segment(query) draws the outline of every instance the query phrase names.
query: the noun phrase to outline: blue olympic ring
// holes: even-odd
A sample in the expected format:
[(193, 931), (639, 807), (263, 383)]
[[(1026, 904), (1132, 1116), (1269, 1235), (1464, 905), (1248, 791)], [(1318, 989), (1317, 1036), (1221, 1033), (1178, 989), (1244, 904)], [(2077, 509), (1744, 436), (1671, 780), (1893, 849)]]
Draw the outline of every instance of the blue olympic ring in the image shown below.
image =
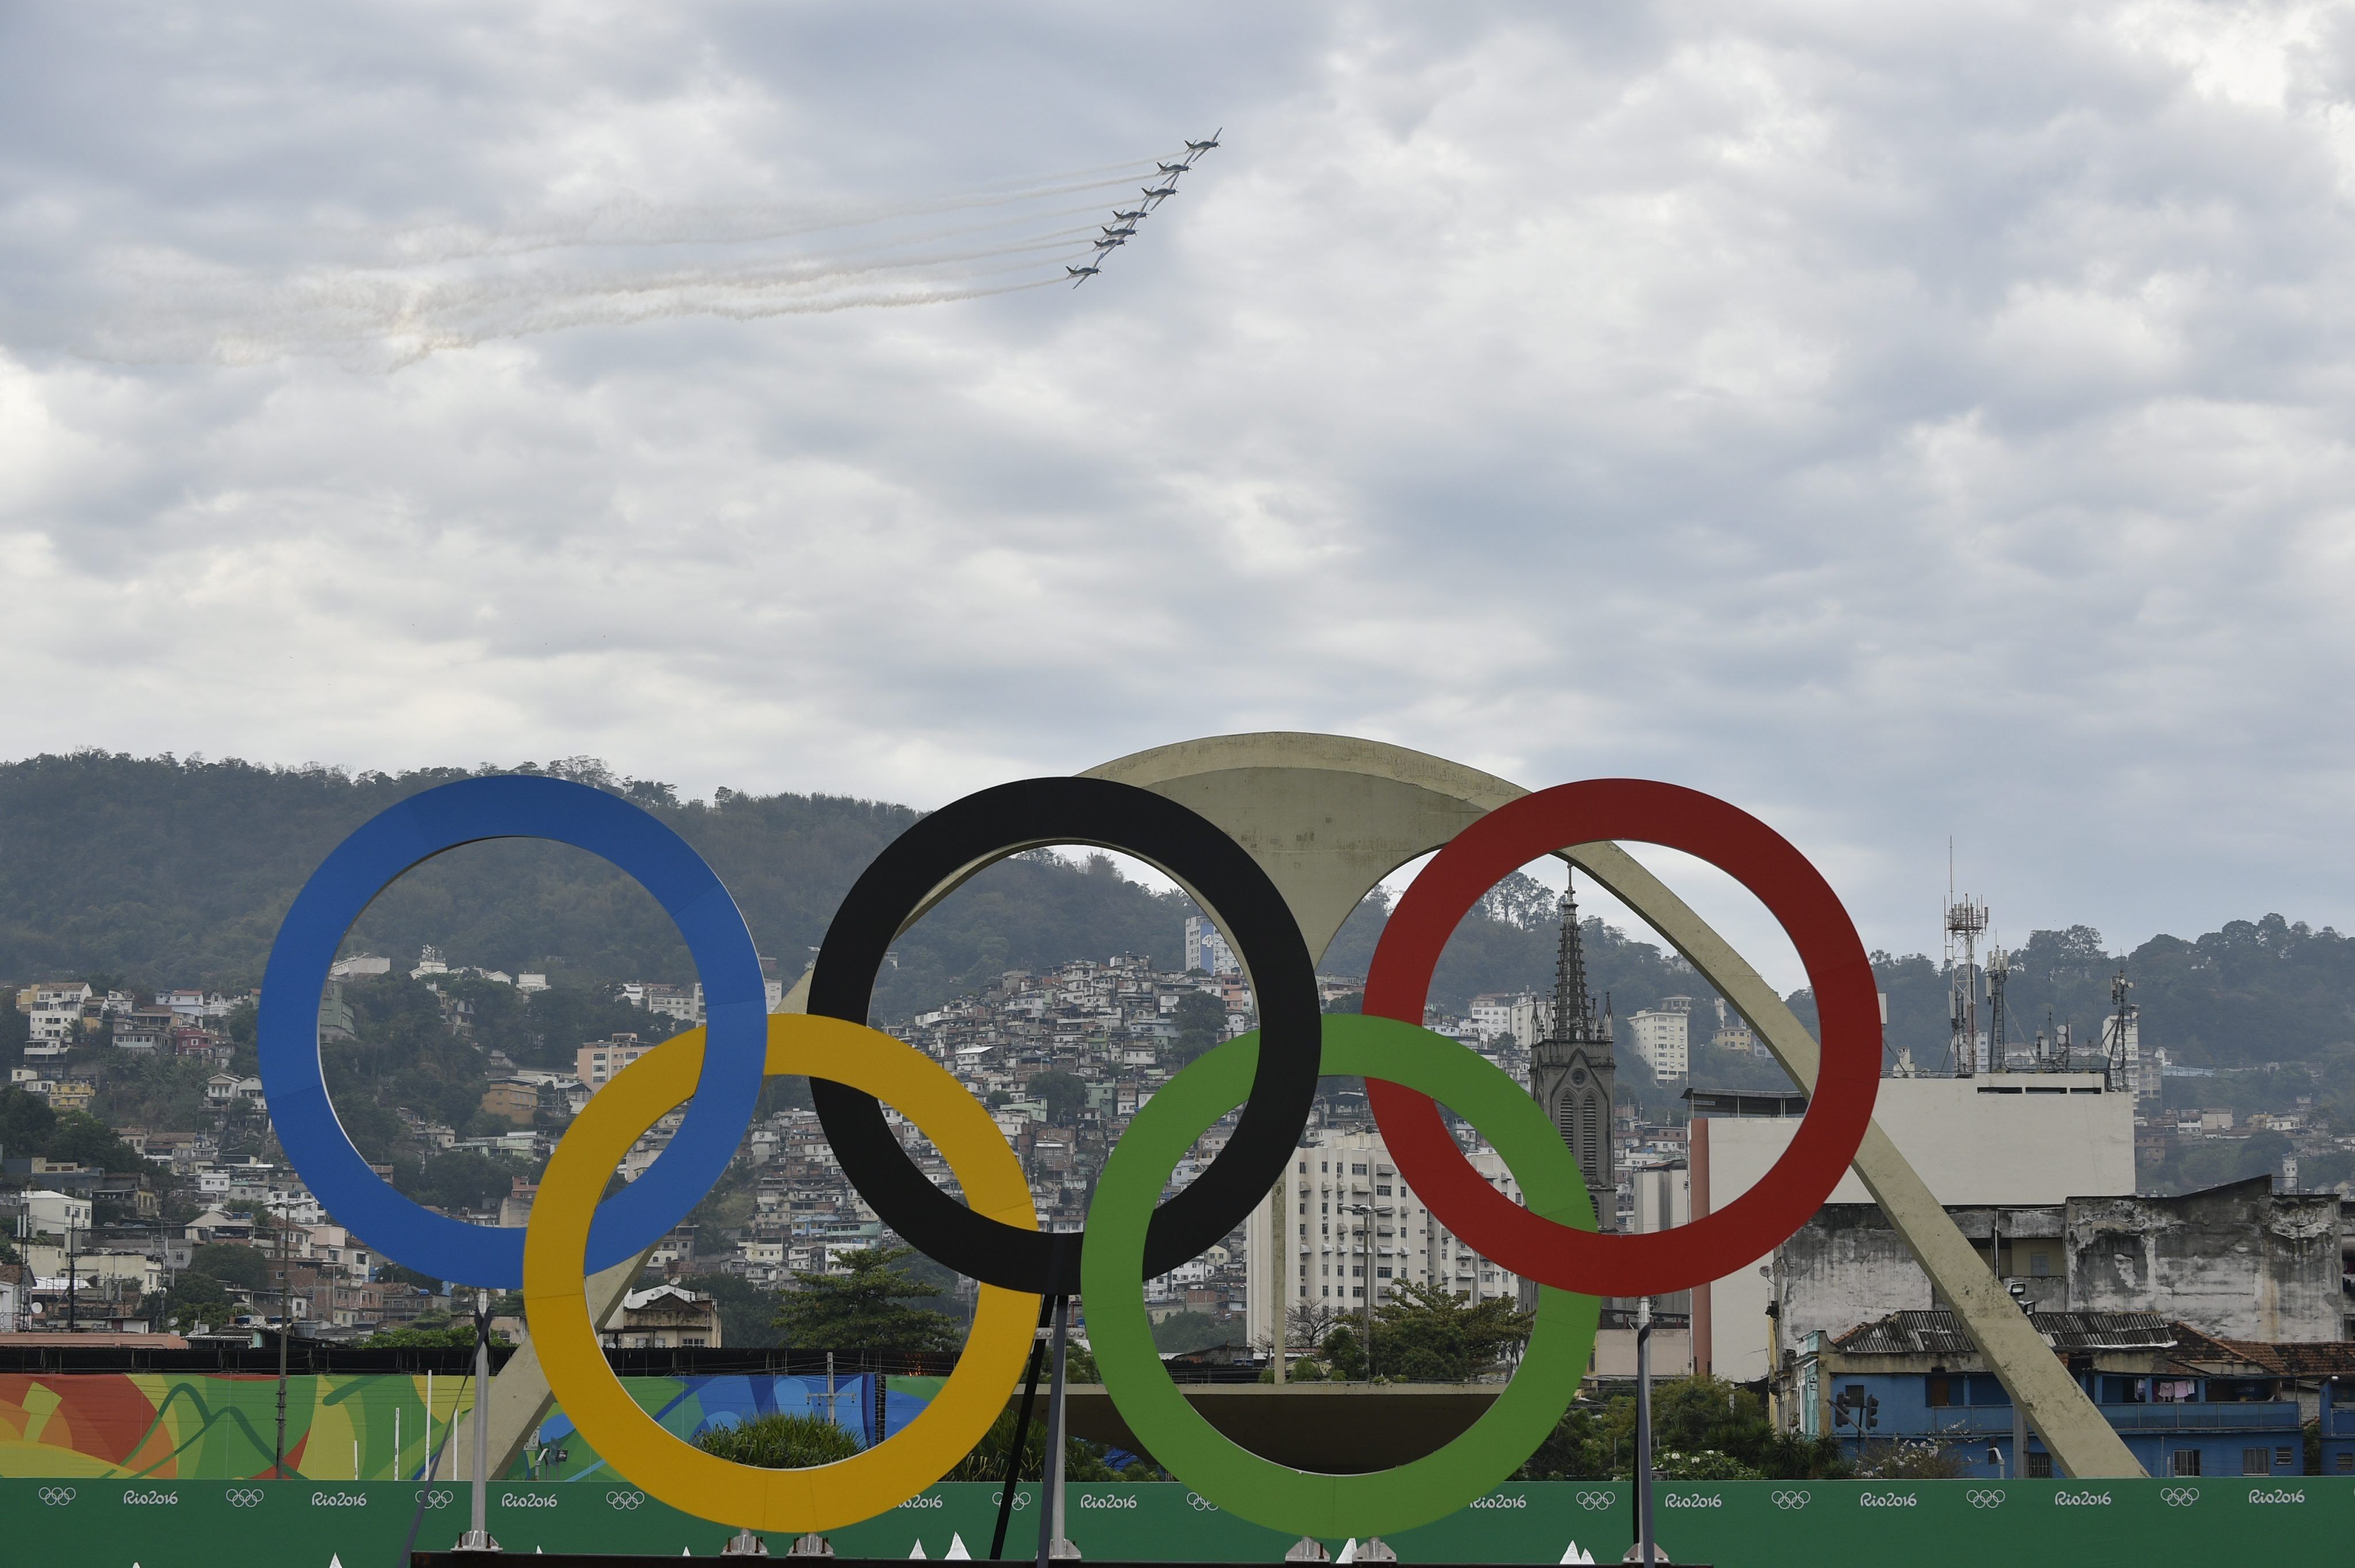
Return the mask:
[(351, 834), (305, 882), (282, 923), (265, 972), (258, 1027), (258, 1053), (268, 1103), (282, 1147), (323, 1205), (385, 1256), (444, 1280), (512, 1290), (523, 1283), (523, 1228), (474, 1226), (421, 1208), (372, 1172), (336, 1119), (324, 1081), (317, 1032), (318, 998), (345, 933), (385, 887), (424, 859), (464, 844), (498, 837), (550, 838), (599, 855), (639, 882), (666, 911), (684, 938), (704, 987), (708, 1039), (700, 1077), (684, 1123), (649, 1170), (601, 1205), (589, 1240), (588, 1268), (600, 1271), (635, 1254), (685, 1216), (721, 1175), (749, 1126), (762, 1081), (766, 1045), (765, 991), (757, 954), (738, 906), (708, 864), (677, 835), (644, 809), (589, 786), (548, 777), (509, 775), (453, 781), (390, 806)]

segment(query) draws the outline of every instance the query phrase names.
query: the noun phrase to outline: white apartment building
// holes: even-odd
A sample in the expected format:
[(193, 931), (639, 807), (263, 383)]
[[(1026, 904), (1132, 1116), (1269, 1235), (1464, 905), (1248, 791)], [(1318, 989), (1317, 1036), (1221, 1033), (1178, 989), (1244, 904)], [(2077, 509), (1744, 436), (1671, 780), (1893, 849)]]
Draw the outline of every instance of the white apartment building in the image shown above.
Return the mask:
[[(1286, 1211), (1278, 1221), (1272, 1192), (1245, 1221), (1246, 1330), (1254, 1344), (1272, 1334), (1275, 1311), (1312, 1302), (1345, 1312), (1380, 1307), (1401, 1283), (1440, 1285), (1475, 1300), (1518, 1297), (1519, 1278), (1462, 1243), (1438, 1222), (1400, 1178), (1379, 1133), (1322, 1129), (1312, 1133), (1281, 1189)], [(1517, 1203), (1520, 1191), (1499, 1155), (1483, 1144), (1467, 1156), (1476, 1168)]]
[(1483, 1041), (1507, 1036), (1525, 1051), (1533, 1048), (1539, 1036), (1540, 1007), (1538, 995), (1527, 992), (1515, 994), (1482, 994), (1473, 998), (1468, 1014), (1475, 1032)]
[(1657, 1008), (1635, 1013), (1627, 1019), (1633, 1051), (1646, 1062), (1656, 1079), (1664, 1082), (1685, 1079), (1689, 1073), (1689, 1030), (1691, 998), (1687, 997), (1664, 997)]
[(1185, 967), (1189, 971), (1199, 969), (1209, 975), (1238, 974), (1241, 970), (1226, 940), (1211, 921), (1195, 914), (1186, 920)]

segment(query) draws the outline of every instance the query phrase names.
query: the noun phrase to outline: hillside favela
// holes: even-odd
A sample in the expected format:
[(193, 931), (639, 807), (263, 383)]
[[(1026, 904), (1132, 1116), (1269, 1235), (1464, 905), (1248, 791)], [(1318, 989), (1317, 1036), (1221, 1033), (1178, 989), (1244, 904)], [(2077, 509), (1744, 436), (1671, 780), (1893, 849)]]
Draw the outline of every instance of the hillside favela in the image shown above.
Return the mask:
[[(497, 1369), (532, 1342), (521, 1296), (471, 1291), (396, 1262), (344, 1222), (288, 1157), (256, 1054), (261, 970), (299, 869), (375, 812), (469, 777), (543, 778), (597, 792), (669, 824), (741, 893), (770, 1015), (803, 1011), (820, 937), (851, 872), (920, 819), (908, 809), (839, 797), (719, 794), (698, 802), (584, 759), (480, 773), (366, 774), (80, 752), (0, 770), (14, 1006), (2, 1013), (6, 1243), (0, 1268), (0, 1459), (10, 1475), (185, 1483), (289, 1476), (346, 1484), (465, 1476), (477, 1337)], [(2273, 914), (2115, 954), (2086, 926), (2001, 935), (1999, 901), (1952, 894), (1918, 952), (1870, 955), (1884, 1041), (1874, 1110), (1960, 1237), (2147, 1475), (2299, 1488), (2355, 1469), (2355, 940)], [(578, 1116), (662, 1041), (710, 1021), (706, 989), (659, 908), (607, 864), (558, 845), (474, 844), (419, 868), (365, 911), (309, 999), (336, 1117), (373, 1174), (426, 1211), (473, 1225), (528, 1227), (549, 1157)], [(1605, 1296), (1565, 1412), (1512, 1479), (1605, 1481), (1631, 1475), (1639, 1402), (1658, 1482), (2065, 1478), (1917, 1250), (1851, 1173), (1790, 1237), (1722, 1278), (1641, 1299)], [(1089, 850), (1033, 849), (988, 868), (895, 937), (879, 965), (872, 1020), (953, 1077), (1004, 1137), (1042, 1230), (1082, 1232), (1110, 1151), (1174, 1076), (1262, 1024), (1252, 981), (1226, 931), (1186, 892)], [(802, 1077), (773, 1077), (712, 1189), (631, 1265), (597, 1334), (611, 1364), (663, 1429), (717, 1451), (780, 1414), (870, 1446), (920, 1416), (974, 1325), (980, 1287), (908, 1245), (847, 1175)], [(1581, 911), (1599, 895), (1574, 869), (1550, 885), (1516, 870), (1479, 898), (1439, 958), (1422, 1023), (1519, 1086), (1574, 1158), (1604, 1232), (1663, 1232), (1732, 1205), (1787, 1152), (1810, 1101), (1745, 1016), (1659, 936)], [(1352, 1387), (1486, 1403), (1528, 1357), (1538, 1287), (1458, 1238), (1402, 1178), (1357, 1076), (1322, 1077), (1286, 1178), (1214, 1244), (1144, 1283), (1152, 1348), (1197, 1397)], [(1066, 1478), (1133, 1485), (1167, 1473), (1094, 1384), (1083, 1302), (1073, 1322)], [(487, 1455), (493, 1481), (613, 1484), (614, 1463), (550, 1408)], [(1324, 1016), (1359, 1014), (1394, 901), (1378, 889), (1344, 920), (1314, 975)], [(1418, 1439), (1332, 1425), (1280, 1435), (1304, 1468), (1359, 1468)], [(889, 1128), (923, 1177), (954, 1193), (959, 1179), (914, 1122), (890, 1112)], [(614, 1175), (627, 1183), (655, 1166), (684, 1122), (673, 1110), (629, 1144)], [(1215, 1117), (1166, 1179), (1174, 1194), (1220, 1157), (1239, 1120)], [(1455, 1125), (1469, 1165), (1518, 1201), (1516, 1175), (1477, 1127)], [(987, 1480), (1015, 1460), (1005, 1419), (954, 1474)], [(1812, 1027), (1806, 990), (1781, 999)]]

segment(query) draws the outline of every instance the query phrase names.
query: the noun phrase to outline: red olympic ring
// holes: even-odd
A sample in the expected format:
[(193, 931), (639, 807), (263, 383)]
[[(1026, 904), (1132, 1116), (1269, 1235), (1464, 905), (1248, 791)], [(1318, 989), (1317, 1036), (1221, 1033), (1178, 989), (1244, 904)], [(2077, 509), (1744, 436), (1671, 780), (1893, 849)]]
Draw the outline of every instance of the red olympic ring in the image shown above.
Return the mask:
[(1875, 976), (1839, 898), (1801, 852), (1763, 823), (1719, 798), (1654, 780), (1610, 779), (1566, 784), (1523, 796), (1482, 816), (1435, 855), (1403, 894), (1378, 944), (1364, 993), (1364, 1011), (1420, 1025), (1434, 965), (1454, 929), (1482, 895), (1516, 868), (1564, 846), (1618, 839), (1653, 843), (1694, 855), (1726, 871), (1760, 898), (1795, 944), (1818, 1005), (1822, 1042), (1820, 1068), (1806, 1113), (1788, 1149), (1758, 1184), (1728, 1206), (1682, 1226), (1640, 1235), (1580, 1232), (1530, 1213), (1491, 1186), (1465, 1158), (1431, 1098), (1397, 1083), (1368, 1080), (1369, 1105), (1400, 1171), (1436, 1217), (1465, 1242), (1501, 1266), (1540, 1284), (1584, 1294), (1628, 1297), (1667, 1294), (1725, 1276), (1763, 1256), (1805, 1224), (1833, 1191), (1860, 1145), (1874, 1109), (1882, 1051)]

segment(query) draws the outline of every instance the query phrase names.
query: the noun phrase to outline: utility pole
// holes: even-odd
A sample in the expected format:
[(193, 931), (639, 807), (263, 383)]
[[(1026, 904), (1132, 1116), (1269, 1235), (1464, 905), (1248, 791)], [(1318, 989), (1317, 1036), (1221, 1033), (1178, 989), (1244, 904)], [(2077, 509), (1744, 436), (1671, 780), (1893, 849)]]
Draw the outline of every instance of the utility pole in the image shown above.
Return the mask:
[(1047, 1450), (1042, 1472), (1042, 1504), (1036, 1568), (1045, 1568), (1050, 1559), (1076, 1559), (1080, 1552), (1066, 1537), (1064, 1513), (1066, 1359), (1068, 1340), (1069, 1296), (1058, 1296), (1054, 1299), (1051, 1347), (1052, 1372), (1048, 1414)]
[(1373, 1268), (1371, 1252), (1373, 1207), (1369, 1203), (1343, 1205), (1344, 1211), (1358, 1217), (1361, 1227), (1361, 1267), (1364, 1283), (1364, 1304), (1361, 1313), (1368, 1381), (1373, 1378), (1373, 1332), (1372, 1311)]
[(1651, 1376), (1650, 1364), (1651, 1304), (1648, 1296), (1638, 1300), (1636, 1317), (1637, 1398), (1636, 1413), (1635, 1498), (1637, 1532), (1636, 1562), (1647, 1565), (1657, 1563), (1654, 1529), (1651, 1458)]
[(1272, 1371), (1273, 1386), (1284, 1387), (1286, 1374), (1287, 1322), (1293, 1263), (1291, 1234), (1293, 1221), (1287, 1201), (1287, 1180), (1292, 1161), (1287, 1156), (1284, 1169), (1279, 1172), (1273, 1189), (1272, 1203), (1274, 1222), (1271, 1227), (1271, 1255), (1266, 1264), (1273, 1272), (1272, 1288)]
[(490, 1299), (486, 1289), (477, 1288), (475, 1310), (475, 1348), (474, 1382), (474, 1426), (471, 1525), (454, 1550), (495, 1552), (502, 1550), (487, 1531), (487, 1456), (489, 1434), (489, 1371), (487, 1344)]
[(291, 1275), (288, 1246), (289, 1237), (285, 1212), (282, 1208), (276, 1211), (279, 1223), (279, 1268), (281, 1282), (282, 1310), (279, 1329), (279, 1361), (276, 1399), (276, 1435), (272, 1471), (273, 1479), (283, 1479), (283, 1463), (286, 1443), (286, 1421), (288, 1381), (288, 1342), (291, 1332)]

